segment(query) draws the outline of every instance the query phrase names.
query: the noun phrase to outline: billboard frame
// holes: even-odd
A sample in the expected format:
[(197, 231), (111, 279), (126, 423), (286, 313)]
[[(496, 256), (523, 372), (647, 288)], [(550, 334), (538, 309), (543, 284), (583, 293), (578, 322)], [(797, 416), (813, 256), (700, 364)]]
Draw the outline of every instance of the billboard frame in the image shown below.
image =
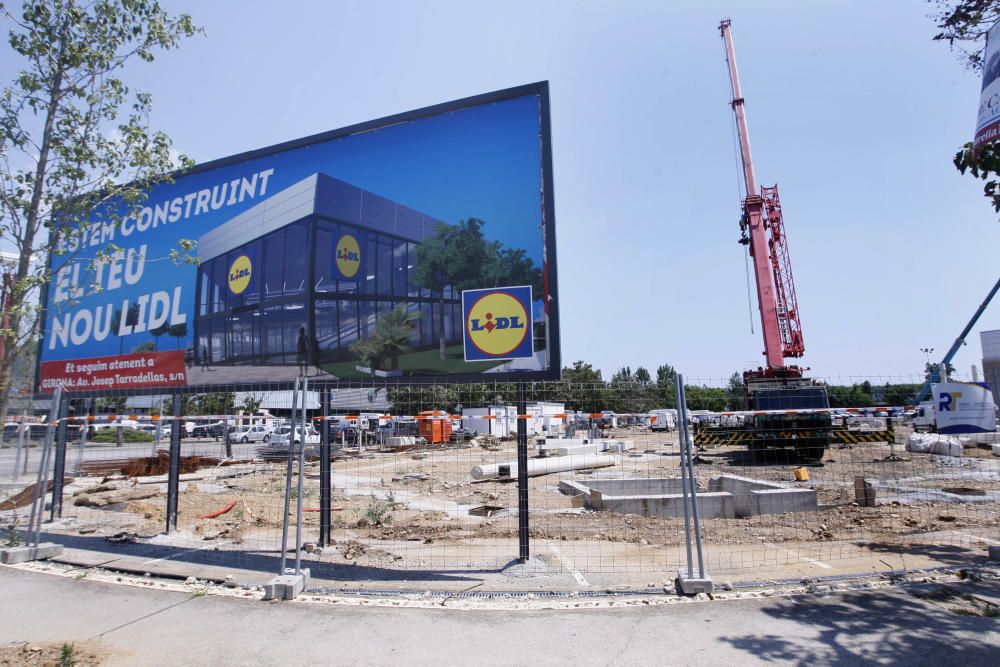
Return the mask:
[[(199, 164), (189, 169), (172, 171), (169, 176), (175, 179), (332, 140), (373, 131), (400, 124), (474, 107), (530, 96), (537, 96), (539, 100), (539, 126), (543, 243), (543, 276), (547, 289), (542, 295), (549, 300), (543, 306), (546, 310), (548, 369), (535, 371), (472, 373), (448, 375), (430, 375), (399, 378), (354, 378), (331, 380), (315, 379), (316, 386), (365, 387), (385, 388), (411, 385), (501, 383), (556, 381), (561, 379), (561, 344), (559, 320), (558, 275), (555, 223), (549, 87), (548, 81), (540, 81), (454, 100), (383, 117), (241, 153)], [(93, 389), (68, 395), (95, 397), (215, 393), (226, 390), (249, 390), (264, 385), (274, 389), (292, 388), (294, 381), (274, 383), (262, 380), (257, 382), (240, 382), (178, 386), (119, 389)], [(42, 352), (47, 331), (49, 283), (41, 293), (41, 325), (34, 370), (34, 396), (37, 401), (49, 398), (53, 393), (40, 392)], [(48, 257), (48, 268), (51, 276), (54, 256)]]

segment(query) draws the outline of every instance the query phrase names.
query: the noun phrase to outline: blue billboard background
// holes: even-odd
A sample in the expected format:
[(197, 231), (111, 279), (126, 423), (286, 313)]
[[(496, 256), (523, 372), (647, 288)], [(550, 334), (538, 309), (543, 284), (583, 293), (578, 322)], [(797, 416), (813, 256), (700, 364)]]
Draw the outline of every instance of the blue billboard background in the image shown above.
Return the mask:
[[(91, 244), (53, 261), (53, 281), (48, 288), (44, 335), (40, 345), (40, 362), (48, 362), (127, 354), (151, 339), (148, 332), (116, 335), (118, 320), (112, 321), (112, 333), (101, 340), (83, 337), (83, 323), (73, 336), (66, 331), (73, 326), (68, 316), (79, 309), (90, 309), (96, 321), (107, 321), (110, 309), (121, 309), (124, 300), (133, 306), (145, 295), (164, 289), (179, 302), (169, 306), (187, 319), (186, 333), (175, 329), (155, 343), (161, 349), (191, 350), (194, 346), (197, 265), (172, 261), (168, 257), (184, 238), (193, 240), (311, 175), (320, 172), (423, 213), (451, 226), (470, 217), (485, 221), (482, 231), (487, 240), (521, 251), (539, 269), (544, 266), (541, 171), (543, 162), (539, 95), (530, 94), (485, 104), (478, 104), (354, 134), (333, 138), (216, 167), (200, 168), (177, 177), (175, 183), (153, 186), (143, 206), (176, 214), (174, 222), (159, 221), (140, 232), (135, 220), (128, 221), (111, 235), (95, 236)], [(136, 256), (146, 247), (141, 277), (132, 284), (119, 278), (110, 290), (106, 271), (96, 270), (87, 262), (109, 242)], [(213, 201), (192, 198), (192, 193), (213, 189)], [(95, 293), (85, 287), (95, 278), (103, 287)], [(545, 310), (539, 293), (533, 310)]]

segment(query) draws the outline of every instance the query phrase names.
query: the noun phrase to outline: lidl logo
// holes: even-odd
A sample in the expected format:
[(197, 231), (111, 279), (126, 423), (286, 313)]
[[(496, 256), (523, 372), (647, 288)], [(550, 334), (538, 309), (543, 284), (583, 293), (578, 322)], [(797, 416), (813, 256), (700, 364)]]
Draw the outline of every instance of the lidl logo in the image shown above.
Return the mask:
[(238, 295), (243, 293), (249, 286), (251, 282), (253, 274), (253, 268), (251, 259), (245, 254), (239, 256), (234, 260), (229, 268), (227, 278), (229, 289), (233, 294)]
[(358, 239), (353, 235), (348, 233), (341, 236), (336, 243), (335, 252), (335, 259), (336, 267), (340, 275), (344, 279), (355, 279), (361, 268), (361, 248)]
[(531, 305), (531, 286), (523, 286), (463, 291), (464, 343), (466, 361), (521, 359), (533, 357)]

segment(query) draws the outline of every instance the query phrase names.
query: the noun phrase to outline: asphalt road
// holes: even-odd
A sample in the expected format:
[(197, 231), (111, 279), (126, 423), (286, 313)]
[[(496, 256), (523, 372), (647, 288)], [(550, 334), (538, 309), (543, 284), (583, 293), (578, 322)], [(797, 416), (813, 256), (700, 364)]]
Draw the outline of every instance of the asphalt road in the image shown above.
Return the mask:
[[(822, 664), (995, 665), (1000, 654), (1000, 619), (957, 614), (935, 597), (927, 598), (939, 585), (814, 596), (785, 597), (617, 608), (524, 611), (402, 608), (292, 602), (265, 603), (258, 600), (140, 588), (0, 567), (0, 590), (4, 591), (0, 642), (89, 642), (105, 651), (108, 665), (194, 665), (429, 664), (719, 665), (776, 664), (813, 665)], [(1000, 581), (947, 583), (955, 600), (970, 595), (982, 600), (1000, 601)]]

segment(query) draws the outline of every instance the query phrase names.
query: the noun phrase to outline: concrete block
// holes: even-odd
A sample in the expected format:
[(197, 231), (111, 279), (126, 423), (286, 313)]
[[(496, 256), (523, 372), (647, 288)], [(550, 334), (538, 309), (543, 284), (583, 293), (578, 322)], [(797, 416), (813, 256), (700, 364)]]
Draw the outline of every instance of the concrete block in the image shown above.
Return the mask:
[(302, 569), (300, 574), (289, 573), (284, 575), (280, 575), (273, 578), (264, 586), (264, 595), (263, 600), (279, 599), (284, 600), (293, 600), (308, 586), (310, 575), (310, 569)]
[(634, 449), (635, 445), (633, 440), (606, 440), (601, 441), (604, 447), (604, 451), (607, 451), (615, 453), (622, 453)]
[(31, 546), (23, 546), (8, 548), (0, 550), (0, 563), (5, 564), (14, 564), (51, 558), (61, 555), (64, 549), (63, 545), (52, 543), (40, 543), (37, 547)]
[[(558, 456), (569, 456), (585, 454), (598, 453), (604, 451), (598, 443), (592, 443), (588, 444), (584, 444), (565, 446), (560, 447), (556, 450), (555, 450)], [(551, 449), (544, 450), (549, 454), (553, 453)]]
[(714, 586), (712, 579), (705, 572), (703, 577), (692, 576), (686, 568), (678, 570), (678, 578), (675, 581), (679, 595), (695, 595), (699, 593), (709, 594), (713, 592)]
[(813, 512), (818, 510), (817, 496), (815, 489), (778, 489), (756, 490), (750, 492), (753, 515), (776, 514), (791, 512)]
[(988, 559), (996, 562), (1000, 562), (1000, 545), (992, 545), (988, 547)]

